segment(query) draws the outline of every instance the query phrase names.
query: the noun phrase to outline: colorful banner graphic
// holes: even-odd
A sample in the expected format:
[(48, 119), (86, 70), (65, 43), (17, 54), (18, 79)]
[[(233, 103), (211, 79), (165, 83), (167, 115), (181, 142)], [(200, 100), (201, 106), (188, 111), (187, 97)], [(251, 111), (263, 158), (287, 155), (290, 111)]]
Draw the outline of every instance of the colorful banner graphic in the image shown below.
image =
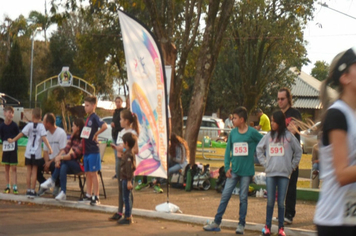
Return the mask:
[(136, 163), (137, 167), (135, 175), (143, 175), (167, 178), (167, 109), (165, 91), (165, 81), (163, 65), (160, 53), (156, 43), (151, 34), (144, 26), (134, 19), (119, 10), (119, 18), (124, 46), (129, 86), (131, 107), (131, 111), (136, 114), (138, 118), (140, 131), (138, 140), (139, 148), (139, 152), (136, 158)]

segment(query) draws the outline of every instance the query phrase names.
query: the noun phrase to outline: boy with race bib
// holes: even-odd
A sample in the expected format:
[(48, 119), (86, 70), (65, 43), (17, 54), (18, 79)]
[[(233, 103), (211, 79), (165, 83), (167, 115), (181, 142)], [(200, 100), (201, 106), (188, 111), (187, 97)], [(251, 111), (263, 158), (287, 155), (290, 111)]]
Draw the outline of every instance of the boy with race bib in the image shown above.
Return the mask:
[(249, 184), (255, 173), (254, 164), (254, 155), (258, 142), (261, 140), (262, 136), (256, 129), (247, 125), (247, 115), (248, 113), (245, 107), (238, 107), (233, 113), (233, 124), (235, 128), (232, 130), (228, 138), (224, 161), (227, 180), (224, 188), (219, 206), (214, 221), (202, 227), (206, 231), (220, 231), (220, 226), (224, 212), (231, 197), (232, 193), (238, 182), (240, 182), (240, 191), (239, 196), (240, 200), (239, 221), (236, 231), (236, 234), (243, 234), (246, 222), (245, 218), (247, 213), (248, 197)]
[[(97, 98), (95, 96), (91, 96), (84, 99), (85, 106), (85, 110), (88, 115), (86, 122), (81, 134), (82, 142), (83, 146), (84, 162), (84, 170), (86, 175), (87, 187), (87, 193), (83, 200), (90, 200), (90, 205), (95, 205), (100, 204), (99, 197), (99, 182), (97, 173), (101, 168), (101, 164), (100, 151), (98, 145), (98, 135), (103, 132), (107, 129), (107, 125), (104, 121), (99, 118), (95, 112), (97, 102)], [(95, 193), (92, 195), (93, 191)]]
[(281, 111), (277, 111), (272, 114), (271, 121), (271, 131), (262, 138), (257, 147), (257, 156), (260, 163), (264, 166), (266, 174), (267, 196), (266, 224), (263, 230), (263, 236), (271, 236), (271, 230), (272, 218), (275, 201), (276, 188), (278, 188), (278, 219), (279, 225), (278, 236), (285, 236), (284, 227), (285, 201), (290, 175), (298, 166), (302, 155), (302, 150), (299, 141), (293, 134), (289, 132), (286, 126), (285, 117), (284, 113)]
[(34, 108), (32, 112), (32, 122), (28, 123), (24, 128), (21, 133), (20, 133), (13, 139), (9, 138), (7, 142), (11, 143), (15, 142), (19, 139), (24, 136), (28, 136), (28, 140), (25, 153), (25, 164), (27, 168), (26, 182), (27, 186), (27, 190), (26, 194), (28, 197), (33, 199), (36, 195), (35, 189), (37, 178), (37, 169), (39, 164), (42, 157), (42, 140), (48, 148), (48, 153), (52, 155), (52, 149), (46, 137), (47, 134), (44, 126), (41, 122), (41, 108)]
[(6, 187), (3, 193), (10, 193), (11, 186), (10, 185), (10, 168), (12, 173), (11, 177), (11, 181), (13, 185), (13, 193), (18, 195), (17, 182), (17, 171), (18, 157), (17, 148), (18, 150), (17, 142), (11, 144), (6, 140), (9, 138), (13, 138), (19, 134), (19, 128), (15, 122), (13, 122), (14, 113), (14, 109), (10, 106), (6, 106), (4, 109), (4, 115), (5, 119), (3, 123), (0, 124), (0, 138), (2, 141), (2, 163), (5, 167), (5, 173)]

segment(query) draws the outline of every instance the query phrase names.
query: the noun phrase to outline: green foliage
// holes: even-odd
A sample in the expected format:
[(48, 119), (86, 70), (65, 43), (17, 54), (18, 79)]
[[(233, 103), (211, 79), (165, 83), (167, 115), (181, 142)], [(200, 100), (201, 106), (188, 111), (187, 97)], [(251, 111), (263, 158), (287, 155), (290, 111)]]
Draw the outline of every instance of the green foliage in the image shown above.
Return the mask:
[(311, 75), (320, 81), (322, 81), (326, 79), (328, 74), (329, 68), (329, 64), (327, 62), (323, 61), (316, 61), (314, 65), (314, 67), (311, 71)]
[(92, 14), (89, 7), (82, 14), (81, 16), (84, 20), (87, 27), (85, 27), (83, 33), (77, 35), (78, 53), (76, 57), (76, 64), (85, 72), (84, 77), (94, 84), (99, 93), (107, 96), (107, 98), (113, 99), (113, 82), (115, 81), (124, 86), (127, 82), (126, 73), (124, 69), (125, 65), (123, 43), (120, 35), (121, 33), (117, 16), (106, 12), (98, 11)]
[(3, 72), (1, 77), (0, 84), (1, 91), (20, 100), (28, 98), (28, 86), (29, 82), (25, 75), (25, 71), (24, 67), (22, 63), (22, 59), (21, 52), (19, 44), (15, 41), (11, 48), (10, 54), (9, 61)]
[(283, 86), (290, 86), (293, 82), (296, 75), (290, 72), (290, 68), (294, 67), (299, 68), (307, 62), (305, 44), (302, 31), (308, 19), (310, 19), (313, 11), (313, 0), (305, 0), (299, 1), (294, 0), (281, 2), (276, 0), (266, 1), (259, 0), (253, 1), (244, 0), (237, 3), (234, 12), (230, 28), (228, 30), (228, 38), (224, 45), (224, 49), (220, 56), (211, 87), (211, 94), (215, 96), (209, 99), (213, 107), (228, 110), (237, 105), (243, 105), (251, 112), (257, 105), (263, 108), (274, 106), (278, 89)]
[(28, 20), (31, 24), (35, 30), (38, 27), (42, 27), (42, 29), (44, 32), (45, 41), (47, 44), (47, 30), (54, 22), (47, 14), (45, 15), (37, 11), (31, 11), (29, 15)]

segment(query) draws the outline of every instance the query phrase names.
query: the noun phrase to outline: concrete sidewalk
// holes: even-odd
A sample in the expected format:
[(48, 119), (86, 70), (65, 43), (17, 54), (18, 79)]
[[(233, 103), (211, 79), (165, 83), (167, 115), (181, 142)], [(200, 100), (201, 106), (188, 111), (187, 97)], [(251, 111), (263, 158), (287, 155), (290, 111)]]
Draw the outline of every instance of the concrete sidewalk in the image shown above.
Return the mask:
[[(47, 198), (36, 197), (35, 199), (28, 199), (25, 195), (20, 195), (6, 194), (0, 193), (0, 200), (4, 200), (11, 201), (32, 203), (36, 204), (52, 206), (64, 207), (78, 209), (101, 212), (108, 213), (115, 213), (118, 207), (105, 205), (92, 206), (88, 203), (86, 203), (75, 201), (57, 201), (53, 199)], [(161, 219), (195, 224), (199, 225), (203, 225), (209, 220), (211, 220), (211, 217), (206, 217), (194, 215), (185, 214), (177, 213), (165, 213), (149, 210), (137, 209), (133, 208), (133, 215), (136, 216)], [(285, 231), (287, 235), (306, 235), (315, 236), (316, 232), (315, 231), (292, 228), (286, 227)], [(248, 230), (260, 232), (264, 226), (263, 224), (259, 224), (255, 223), (247, 222), (245, 230)], [(228, 228), (235, 229), (238, 223), (237, 221), (231, 220), (223, 220), (221, 226), (224, 228)], [(278, 231), (277, 226), (273, 224), (272, 229), (273, 233), (274, 232)]]

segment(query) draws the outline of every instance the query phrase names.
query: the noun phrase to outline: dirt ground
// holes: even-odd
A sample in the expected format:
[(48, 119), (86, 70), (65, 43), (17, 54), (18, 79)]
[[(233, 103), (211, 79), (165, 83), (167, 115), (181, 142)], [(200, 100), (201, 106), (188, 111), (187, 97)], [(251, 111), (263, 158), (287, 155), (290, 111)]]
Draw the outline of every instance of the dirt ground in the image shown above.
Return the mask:
[[(185, 214), (197, 215), (210, 217), (213, 219), (219, 204), (221, 195), (214, 190), (202, 191), (194, 190), (187, 192), (181, 189), (169, 188), (169, 201), (179, 206), (181, 211)], [(163, 203), (167, 201), (167, 191), (166, 186), (162, 186), (165, 192), (161, 194), (155, 193), (152, 188), (147, 188), (140, 191), (134, 191), (134, 203), (133, 207), (140, 209), (154, 210), (156, 205)], [(296, 209), (297, 213), (292, 224), (285, 227), (299, 228), (311, 230), (315, 230), (313, 219), (316, 202), (301, 201), (297, 201)], [(107, 196), (106, 200), (102, 195), (100, 198), (101, 204), (117, 206), (118, 199), (117, 180), (111, 179), (114, 174), (114, 169), (113, 165), (103, 165), (102, 169)], [(264, 224), (266, 211), (266, 198), (249, 197), (248, 202), (248, 211), (246, 220), (249, 222)], [(233, 195), (223, 218), (238, 221), (239, 201), (238, 195)], [(67, 189), (67, 200), (78, 200), (80, 195), (79, 191), (78, 180), (75, 181), (68, 177)], [(25, 167), (18, 167), (18, 185), (20, 194), (25, 194)], [(0, 170), (0, 183), (4, 183), (4, 169), (1, 165)], [(51, 193), (43, 196), (46, 197), (52, 197)], [(277, 210), (275, 206), (275, 216), (277, 216)], [(100, 192), (103, 193), (101, 186)], [(108, 217), (107, 214), (104, 218)]]
[[(201, 227), (197, 225), (185, 223), (138, 217), (134, 217), (134, 223), (129, 226), (120, 226), (115, 222), (105, 220), (108, 214), (104, 213), (85, 211), (85, 217), (83, 217), (83, 211), (71, 209), (30, 204), (21, 204), (5, 201), (0, 201), (1, 216), (0, 225), (0, 235), (34, 235), (38, 236), (59, 235), (78, 236), (85, 235), (118, 235), (116, 234), (134, 236), (149, 235), (161, 236), (165, 235), (178, 236), (182, 235), (195, 236), (207, 236), (216, 233), (207, 232), (203, 231)], [(218, 236), (225, 236), (235, 234), (234, 230), (228, 229), (222, 229)], [(246, 230), (243, 234), (249, 236), (256, 235), (260, 235), (260, 232)]]

